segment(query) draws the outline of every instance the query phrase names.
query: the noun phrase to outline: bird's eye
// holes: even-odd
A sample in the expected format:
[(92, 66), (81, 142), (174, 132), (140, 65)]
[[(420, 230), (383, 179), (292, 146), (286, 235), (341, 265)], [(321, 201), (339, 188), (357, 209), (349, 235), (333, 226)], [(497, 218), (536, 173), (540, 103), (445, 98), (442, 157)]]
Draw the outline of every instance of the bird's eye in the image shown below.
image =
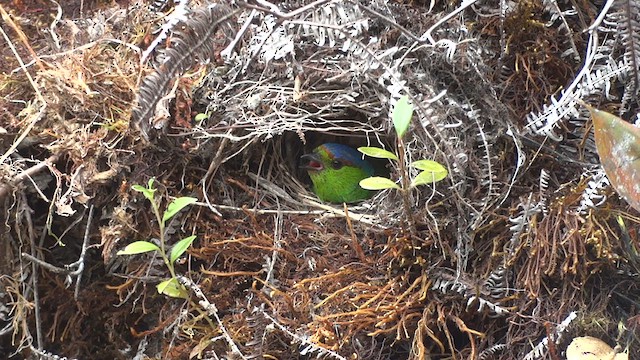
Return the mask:
[(344, 164), (339, 160), (333, 160), (331, 164), (333, 169), (337, 170), (343, 167)]

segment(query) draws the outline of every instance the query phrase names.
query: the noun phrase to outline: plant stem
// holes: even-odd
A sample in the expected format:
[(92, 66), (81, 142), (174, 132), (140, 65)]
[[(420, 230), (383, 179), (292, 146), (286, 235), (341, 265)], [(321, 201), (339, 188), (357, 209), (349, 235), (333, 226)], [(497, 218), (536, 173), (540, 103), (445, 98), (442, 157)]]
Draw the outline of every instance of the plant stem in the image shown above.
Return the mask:
[(401, 190), (406, 220), (408, 224), (409, 230), (412, 236), (416, 236), (417, 232), (414, 218), (411, 209), (411, 191), (409, 179), (409, 174), (408, 167), (406, 163), (405, 154), (404, 143), (402, 138), (398, 137), (398, 154), (401, 177)]
[(172, 279), (176, 277), (172, 264), (171, 264), (166, 252), (165, 245), (166, 241), (165, 236), (165, 225), (158, 205), (158, 201), (154, 198), (151, 202), (153, 211), (155, 215), (159, 225), (160, 241), (160, 249), (161, 255), (165, 264), (166, 264), (170, 271)]

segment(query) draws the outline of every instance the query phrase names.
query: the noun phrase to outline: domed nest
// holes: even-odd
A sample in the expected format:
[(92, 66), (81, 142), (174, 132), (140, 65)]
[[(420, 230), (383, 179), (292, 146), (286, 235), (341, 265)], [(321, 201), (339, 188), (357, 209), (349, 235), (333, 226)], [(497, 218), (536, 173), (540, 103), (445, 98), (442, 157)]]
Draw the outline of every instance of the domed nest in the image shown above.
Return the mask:
[[(619, 101), (625, 97), (623, 77), (584, 78), (580, 72), (590, 35), (581, 31), (597, 16), (585, 8), (544, 7), (541, 2), (517, 3), (502, 12), (497, 4), (455, 9), (444, 3), (390, 4), (344, 1), (225, 4), (157, 1), (147, 6), (95, 4), (74, 14), (85, 18), (57, 24), (58, 47), (32, 40), (37, 59), (29, 70), (16, 60), (29, 52), (2, 54), (15, 60), (2, 95), (29, 99), (30, 103), (6, 102), (2, 118), (3, 196), (6, 260), (0, 285), (1, 354), (18, 353), (116, 359), (142, 356), (168, 358), (296, 358), (425, 359), (429, 358), (510, 359), (560, 358), (573, 336), (595, 336), (637, 355), (638, 239), (639, 217), (610, 187), (600, 166), (588, 117), (558, 89), (568, 84), (567, 94), (594, 101), (605, 99), (612, 85), (620, 87)], [(375, 160), (401, 188), (377, 191), (370, 199), (348, 205), (319, 201), (299, 158), (323, 143), (381, 147), (399, 155), (399, 160)], [(443, 182), (406, 188), (421, 171), (408, 165), (418, 159), (436, 160), (449, 170)], [(407, 133), (399, 139), (391, 117), (400, 97), (407, 95), (415, 110)], [(20, 17), (34, 10), (18, 3), (12, 11), (11, 33), (36, 32)], [(158, 292), (155, 285), (175, 276), (187, 299), (175, 299)], [(161, 254), (189, 235), (196, 236), (188, 250), (168, 265)], [(163, 250), (127, 256), (116, 253), (137, 240), (147, 240)], [(190, 196), (197, 202), (162, 218), (173, 200)], [(43, 15), (30, 26), (40, 28), (51, 21)], [(148, 186), (152, 178), (153, 196), (133, 185)], [(632, 111), (638, 104), (627, 101), (621, 111)], [(590, 72), (603, 71), (595, 59)], [(59, 8), (64, 15), (76, 8)], [(35, 314), (25, 301), (34, 301)]]

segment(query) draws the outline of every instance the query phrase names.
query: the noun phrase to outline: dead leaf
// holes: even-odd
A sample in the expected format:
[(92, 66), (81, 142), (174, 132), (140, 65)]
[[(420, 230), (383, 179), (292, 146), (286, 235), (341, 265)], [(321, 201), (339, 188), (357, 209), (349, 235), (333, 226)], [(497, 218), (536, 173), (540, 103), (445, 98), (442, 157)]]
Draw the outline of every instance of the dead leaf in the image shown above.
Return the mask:
[(577, 337), (572, 340), (566, 351), (567, 360), (612, 360), (614, 357), (614, 350), (605, 342), (597, 338), (589, 336)]
[(567, 360), (628, 360), (628, 352), (624, 352), (618, 353), (605, 342), (597, 338), (589, 336), (577, 337), (572, 340), (566, 351), (566, 356)]
[(609, 113), (594, 108), (587, 105), (592, 117), (595, 131), (595, 140), (601, 163), (611, 183), (617, 192), (636, 210), (640, 211), (640, 129), (629, 123)]

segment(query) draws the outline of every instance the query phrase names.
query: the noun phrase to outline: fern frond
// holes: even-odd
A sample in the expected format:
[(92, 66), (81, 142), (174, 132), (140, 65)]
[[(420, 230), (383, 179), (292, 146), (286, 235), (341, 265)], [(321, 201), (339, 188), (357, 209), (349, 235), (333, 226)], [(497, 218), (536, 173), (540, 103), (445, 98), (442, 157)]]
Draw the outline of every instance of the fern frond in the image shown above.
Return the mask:
[(631, 69), (631, 73), (625, 84), (625, 89), (622, 98), (622, 107), (621, 111), (626, 111), (632, 101), (638, 102), (637, 98), (640, 93), (640, 1), (634, 0), (625, 0), (619, 7), (619, 18), (617, 22), (617, 28), (624, 51), (623, 58), (625, 62)]
[(504, 288), (508, 289), (508, 285), (504, 285), (506, 280), (506, 269), (499, 267), (483, 284), (480, 288), (480, 294), (471, 281), (467, 281), (461, 278), (448, 273), (442, 269), (436, 271), (433, 275), (433, 282), (432, 289), (437, 290), (444, 294), (450, 293), (454, 292), (462, 296), (466, 301), (466, 310), (468, 311), (477, 307), (476, 312), (482, 312), (485, 308), (489, 310), (490, 314), (496, 316), (504, 316), (512, 311), (508, 308), (500, 305), (488, 299), (497, 293), (498, 284), (504, 284), (503, 288), (498, 292), (505, 293)]
[(581, 57), (578, 51), (578, 49), (573, 39), (573, 31), (569, 26), (567, 19), (568, 16), (575, 16), (577, 11), (574, 5), (570, 4), (571, 8), (567, 10), (561, 10), (557, 0), (543, 0), (542, 4), (545, 10), (550, 16), (550, 20), (544, 25), (548, 27), (556, 27), (564, 36), (562, 40), (566, 45), (566, 49), (561, 54), (561, 58), (570, 57), (577, 62), (581, 61)]
[(489, 278), (486, 279), (484, 283), (484, 288), (488, 291), (490, 296), (494, 298), (499, 299), (503, 298), (509, 295), (509, 289), (510, 289), (508, 280), (509, 270), (505, 267), (501, 265), (490, 273)]
[[(544, 356), (548, 347), (549, 337), (544, 337), (529, 353), (525, 355), (524, 360), (532, 360), (540, 358)], [(554, 338), (556, 343), (558, 343), (562, 335), (566, 330), (569, 325), (577, 316), (577, 312), (571, 312), (555, 329), (554, 333)]]
[[(166, 39), (180, 21), (186, 21), (189, 10), (187, 6), (188, 2), (187, 0), (183, 0), (177, 4), (173, 10), (165, 19), (165, 24), (160, 29), (158, 34), (150, 45), (143, 53), (140, 61), (144, 64), (146, 60), (159, 44)], [(168, 5), (166, 0), (158, 0), (150, 5), (152, 11), (159, 11)], [(153, 10), (155, 8), (158, 10)]]
[(364, 16), (357, 4), (351, 3), (344, 3), (332, 2), (323, 6), (311, 13), (311, 23), (306, 23), (303, 25), (304, 35), (309, 36), (313, 36), (318, 46), (323, 46), (328, 43), (329, 46), (333, 48), (338, 41), (344, 41), (342, 48), (343, 52), (350, 48), (350, 42), (346, 34), (348, 34), (352, 37), (357, 37), (369, 29), (368, 18)]
[(303, 356), (307, 356), (314, 355), (319, 358), (331, 358), (341, 360), (345, 360), (347, 359), (331, 349), (326, 349), (310, 340), (308, 336), (304, 335), (299, 335), (289, 330), (288, 328), (281, 324), (273, 317), (261, 308), (255, 308), (254, 311), (259, 313), (272, 323), (273, 326), (281, 331), (291, 338), (292, 343), (298, 344), (302, 349), (298, 352)]
[[(581, 117), (577, 107), (576, 99), (582, 99), (592, 95), (603, 95), (610, 98), (610, 91), (613, 85), (613, 80), (617, 79), (626, 74), (630, 67), (623, 62), (614, 62), (610, 61), (596, 70), (588, 71), (584, 71), (581, 77), (577, 77), (566, 91), (562, 91), (559, 99), (551, 98), (551, 104), (545, 104), (541, 112), (535, 113), (531, 113), (527, 115), (527, 128), (529, 132), (539, 135), (547, 136), (556, 141), (560, 141), (563, 137), (555, 132), (559, 122), (570, 116)], [(603, 51), (603, 47), (599, 47), (599, 51)]]
[(30, 346), (30, 350), (35, 354), (37, 355), (39, 359), (46, 360), (74, 360), (76, 359), (72, 358), (57, 355), (46, 350), (38, 349), (37, 350), (34, 346)]
[(530, 194), (526, 203), (519, 203), (517, 208), (521, 208), (517, 215), (509, 217), (508, 221), (512, 224), (509, 228), (509, 230), (512, 234), (511, 238), (507, 246), (507, 251), (510, 257), (515, 254), (521, 243), (520, 238), (523, 233), (529, 228), (532, 218), (538, 214), (543, 212), (543, 208), (546, 207), (545, 201), (541, 201), (536, 203), (532, 203), (532, 195)]
[(479, 354), (478, 359), (481, 360), (486, 360), (487, 358), (492, 356), (496, 354), (497, 352), (502, 351), (503, 351), (509, 348), (507, 344), (496, 344), (484, 350)]
[(549, 186), (550, 172), (545, 169), (541, 169), (540, 173), (539, 184), (539, 188), (540, 200), (539, 202), (543, 215), (547, 215), (548, 209), (546, 205), (548, 202), (548, 198), (547, 193)]
[(168, 92), (171, 82), (184, 73), (198, 62), (204, 63), (210, 60), (213, 55), (217, 45), (221, 42), (220, 37), (216, 35), (219, 29), (224, 35), (222, 42), (232, 35), (234, 30), (229, 20), (234, 15), (226, 5), (216, 4), (197, 10), (186, 19), (180, 22), (177, 30), (171, 38), (171, 46), (161, 54), (160, 63), (154, 72), (142, 80), (138, 94), (137, 105), (132, 114), (132, 123), (138, 127), (143, 137), (148, 138), (150, 127), (149, 121), (152, 116), (159, 101)]
[(608, 187), (610, 183), (603, 170), (600, 166), (591, 176), (591, 178), (587, 183), (585, 188), (581, 195), (580, 204), (577, 209), (578, 213), (585, 215), (589, 209), (597, 207), (605, 202), (607, 198), (605, 194), (602, 193), (604, 188)]
[[(562, 92), (559, 98), (551, 98), (550, 103), (543, 106), (542, 111), (527, 114), (527, 129), (533, 133), (547, 136), (556, 141), (562, 140), (562, 136), (555, 132), (560, 121), (569, 117), (581, 117), (576, 108), (575, 99), (584, 99), (591, 96), (603, 97), (609, 100), (618, 99), (622, 102), (620, 114), (629, 110), (633, 102), (638, 103), (637, 99), (640, 92), (640, 0), (622, 0), (620, 1), (608, 1), (593, 25), (588, 29), (590, 34), (584, 64), (572, 83)], [(621, 97), (610, 90), (620, 84), (625, 87)], [(545, 8), (548, 10), (558, 6), (552, 1), (545, 1)]]
[[(162, 11), (168, 7), (169, 5), (170, 0), (153, 0), (153, 2), (148, 5), (148, 7), (149, 11), (154, 12), (158, 12)], [(176, 8), (180, 6), (184, 6), (190, 1), (188, 0), (173, 0), (176, 4)]]

